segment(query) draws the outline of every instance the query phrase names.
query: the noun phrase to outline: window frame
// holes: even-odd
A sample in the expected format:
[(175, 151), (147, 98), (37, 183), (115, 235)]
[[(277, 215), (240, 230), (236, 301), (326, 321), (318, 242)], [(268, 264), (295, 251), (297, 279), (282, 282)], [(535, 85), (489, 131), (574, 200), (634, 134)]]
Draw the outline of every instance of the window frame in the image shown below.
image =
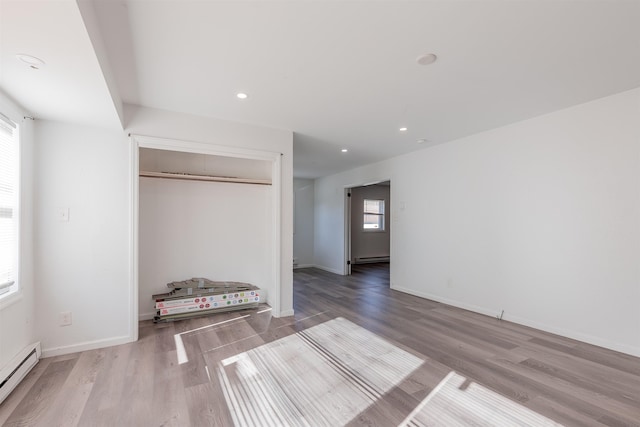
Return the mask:
[[(385, 199), (363, 198), (363, 217), (362, 232), (386, 232), (386, 203)], [(367, 224), (366, 217), (369, 215), (373, 215), (378, 216), (379, 220), (378, 223), (382, 226), (378, 228), (366, 228), (365, 225)], [(366, 209), (367, 203), (368, 201), (379, 202), (381, 206), (381, 213), (375, 212), (368, 212)]]
[(11, 209), (11, 216), (14, 220), (13, 224), (14, 240), (11, 250), (14, 252), (13, 275), (10, 279), (10, 281), (5, 283), (0, 290), (0, 308), (3, 308), (20, 299), (22, 295), (22, 289), (20, 280), (21, 252), (21, 195), (22, 191), (21, 168), (22, 149), (21, 140), (21, 129), (18, 122), (10, 117), (0, 112), (0, 126), (8, 126), (13, 128), (11, 138), (13, 142), (15, 150), (13, 154), (15, 165), (13, 181), (13, 204), (1, 208)]

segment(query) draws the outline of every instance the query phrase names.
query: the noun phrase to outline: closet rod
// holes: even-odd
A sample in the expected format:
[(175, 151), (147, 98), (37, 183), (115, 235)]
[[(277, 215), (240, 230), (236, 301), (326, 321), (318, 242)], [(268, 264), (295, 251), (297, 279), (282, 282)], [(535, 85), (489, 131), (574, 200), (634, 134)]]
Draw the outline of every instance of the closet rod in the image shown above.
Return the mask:
[(138, 175), (141, 177), (158, 178), (167, 179), (190, 180), (195, 181), (222, 182), (265, 185), (272, 185), (271, 180), (243, 178), (221, 177), (202, 175), (175, 173), (162, 172), (144, 171), (140, 171)]

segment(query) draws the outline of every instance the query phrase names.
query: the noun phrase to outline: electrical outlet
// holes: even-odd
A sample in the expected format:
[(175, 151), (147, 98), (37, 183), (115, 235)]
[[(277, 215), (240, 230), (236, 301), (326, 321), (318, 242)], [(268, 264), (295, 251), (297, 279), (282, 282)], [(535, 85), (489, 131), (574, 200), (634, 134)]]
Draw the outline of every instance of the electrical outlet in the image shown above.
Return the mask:
[(59, 318), (59, 325), (62, 326), (67, 326), (72, 324), (72, 313), (70, 312), (61, 312)]

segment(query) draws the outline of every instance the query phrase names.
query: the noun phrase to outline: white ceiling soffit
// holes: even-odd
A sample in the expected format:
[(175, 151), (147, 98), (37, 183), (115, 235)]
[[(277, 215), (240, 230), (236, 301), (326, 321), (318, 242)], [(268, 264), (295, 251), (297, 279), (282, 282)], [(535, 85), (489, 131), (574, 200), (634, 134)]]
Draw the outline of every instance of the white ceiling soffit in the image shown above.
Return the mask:
[[(151, 107), (294, 130), (294, 174), (298, 177), (317, 177), (444, 142), (640, 86), (640, 1), (321, 1), (130, 1), (96, 2), (100, 26), (124, 102)], [(439, 58), (427, 67), (416, 64), (418, 55), (432, 52)], [(237, 92), (248, 93), (248, 100), (236, 99)], [(428, 143), (415, 143), (425, 137)]]
[[(48, 0), (44, 1), (22, 0), (0, 0), (0, 89), (37, 118), (78, 123), (122, 130), (117, 109), (109, 92), (99, 63), (76, 2), (67, 0)], [(34, 70), (17, 58), (16, 54), (27, 54), (42, 59), (45, 64)]]

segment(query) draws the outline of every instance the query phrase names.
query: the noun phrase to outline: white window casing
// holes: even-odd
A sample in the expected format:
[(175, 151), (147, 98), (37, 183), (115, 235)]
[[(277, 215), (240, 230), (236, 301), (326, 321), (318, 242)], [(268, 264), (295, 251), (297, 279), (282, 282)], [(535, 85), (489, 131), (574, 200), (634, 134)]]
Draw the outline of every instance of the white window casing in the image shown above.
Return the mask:
[(0, 300), (16, 292), (19, 286), (18, 274), (19, 234), (19, 136), (19, 130), (15, 123), (0, 112)]

